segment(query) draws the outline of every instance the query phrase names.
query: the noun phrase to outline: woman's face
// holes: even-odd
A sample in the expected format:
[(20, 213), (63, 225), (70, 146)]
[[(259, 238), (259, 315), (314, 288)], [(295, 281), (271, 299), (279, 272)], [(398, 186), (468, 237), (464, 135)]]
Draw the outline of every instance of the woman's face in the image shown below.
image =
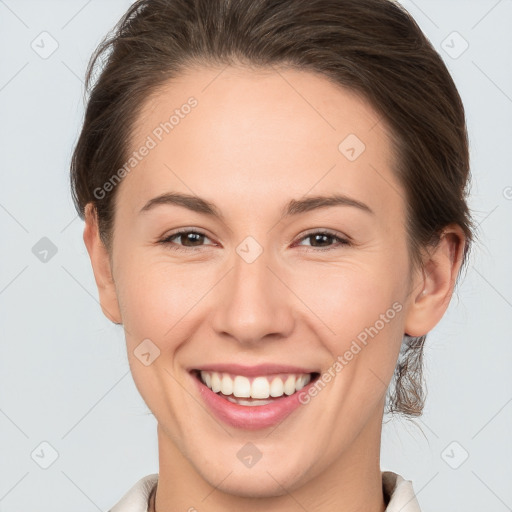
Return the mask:
[[(116, 300), (108, 306), (125, 326), (130, 368), (139, 391), (159, 423), (160, 452), (169, 458), (167, 464), (179, 463), (185, 472), (194, 472), (219, 489), (239, 495), (278, 495), (305, 484), (334, 464), (361, 464), (378, 456), (384, 398), (393, 373), (406, 324), (409, 305), (422, 290), (412, 281), (407, 250), (404, 191), (393, 172), (393, 156), (385, 125), (373, 109), (353, 93), (337, 87), (319, 75), (291, 70), (255, 72), (229, 67), (223, 70), (202, 68), (188, 71), (146, 103), (135, 127), (131, 150), (137, 152), (137, 163), (118, 184), (112, 257)], [(268, 407), (236, 405), (206, 389), (192, 371), (225, 365), (281, 365), (286, 368), (231, 368), (232, 377), (260, 376), (256, 387), (269, 388), (278, 373), (287, 381), (291, 370), (321, 373), (321, 378), (286, 399), (292, 406), (280, 406), (276, 397)], [(188, 201), (171, 201), (171, 194), (186, 194)], [(324, 201), (335, 196), (345, 200), (325, 205)], [(192, 234), (171, 236), (182, 228)], [(317, 195), (326, 199), (306, 202)]]

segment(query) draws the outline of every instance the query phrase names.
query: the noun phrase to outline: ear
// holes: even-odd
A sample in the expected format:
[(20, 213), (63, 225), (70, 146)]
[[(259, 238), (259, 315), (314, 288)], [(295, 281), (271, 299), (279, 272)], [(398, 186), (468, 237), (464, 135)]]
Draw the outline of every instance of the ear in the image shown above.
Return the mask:
[(85, 208), (85, 225), (83, 237), (90, 258), (99, 295), (101, 308), (105, 316), (113, 322), (117, 324), (121, 324), (121, 317), (114, 280), (113, 278), (109, 253), (100, 238), (97, 217), (97, 213), (93, 203), (88, 203)]
[(422, 276), (415, 280), (405, 321), (404, 332), (410, 336), (417, 337), (425, 335), (438, 323), (444, 314), (451, 300), (457, 277), (462, 261), (466, 237), (462, 229), (457, 224), (451, 224), (443, 230), (438, 244), (433, 250), (428, 252), (424, 259), (424, 267), (421, 272)]

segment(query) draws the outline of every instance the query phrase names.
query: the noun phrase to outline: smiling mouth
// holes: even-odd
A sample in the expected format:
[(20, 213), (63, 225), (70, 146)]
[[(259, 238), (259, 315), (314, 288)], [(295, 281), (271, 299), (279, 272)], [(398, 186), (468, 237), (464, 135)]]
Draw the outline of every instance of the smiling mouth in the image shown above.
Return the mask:
[(213, 392), (231, 402), (241, 405), (265, 405), (284, 397), (293, 395), (311, 382), (316, 380), (320, 377), (320, 372), (302, 373), (284, 373), (250, 377), (223, 372), (195, 370), (190, 371), (199, 381)]

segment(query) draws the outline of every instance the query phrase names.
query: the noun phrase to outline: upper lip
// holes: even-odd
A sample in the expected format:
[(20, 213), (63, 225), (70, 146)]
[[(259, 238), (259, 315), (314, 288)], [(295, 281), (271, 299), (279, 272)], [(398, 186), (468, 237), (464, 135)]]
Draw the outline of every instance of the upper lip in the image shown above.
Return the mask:
[(194, 367), (189, 369), (189, 371), (195, 370), (204, 371), (222, 372), (231, 374), (251, 377), (252, 376), (260, 376), (283, 373), (298, 374), (303, 374), (318, 373), (318, 370), (310, 369), (302, 367), (278, 364), (271, 363), (265, 364), (261, 364), (250, 366), (230, 363), (220, 363), (218, 364), (207, 364)]

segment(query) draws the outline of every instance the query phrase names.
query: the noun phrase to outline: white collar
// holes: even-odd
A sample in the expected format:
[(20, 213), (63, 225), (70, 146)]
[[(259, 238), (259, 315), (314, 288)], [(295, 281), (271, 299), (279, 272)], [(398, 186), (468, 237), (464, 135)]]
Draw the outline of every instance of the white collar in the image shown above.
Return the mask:
[(383, 489), (385, 496), (390, 498), (385, 512), (421, 512), (413, 487), (412, 481), (406, 480), (399, 474), (389, 471), (383, 471), (382, 474)]
[[(382, 471), (382, 481), (384, 494), (389, 500), (388, 505), (385, 512), (421, 512), (413, 489), (412, 482), (393, 472), (389, 471)], [(149, 496), (158, 479), (158, 472), (144, 477), (135, 484), (109, 512), (147, 512)]]

